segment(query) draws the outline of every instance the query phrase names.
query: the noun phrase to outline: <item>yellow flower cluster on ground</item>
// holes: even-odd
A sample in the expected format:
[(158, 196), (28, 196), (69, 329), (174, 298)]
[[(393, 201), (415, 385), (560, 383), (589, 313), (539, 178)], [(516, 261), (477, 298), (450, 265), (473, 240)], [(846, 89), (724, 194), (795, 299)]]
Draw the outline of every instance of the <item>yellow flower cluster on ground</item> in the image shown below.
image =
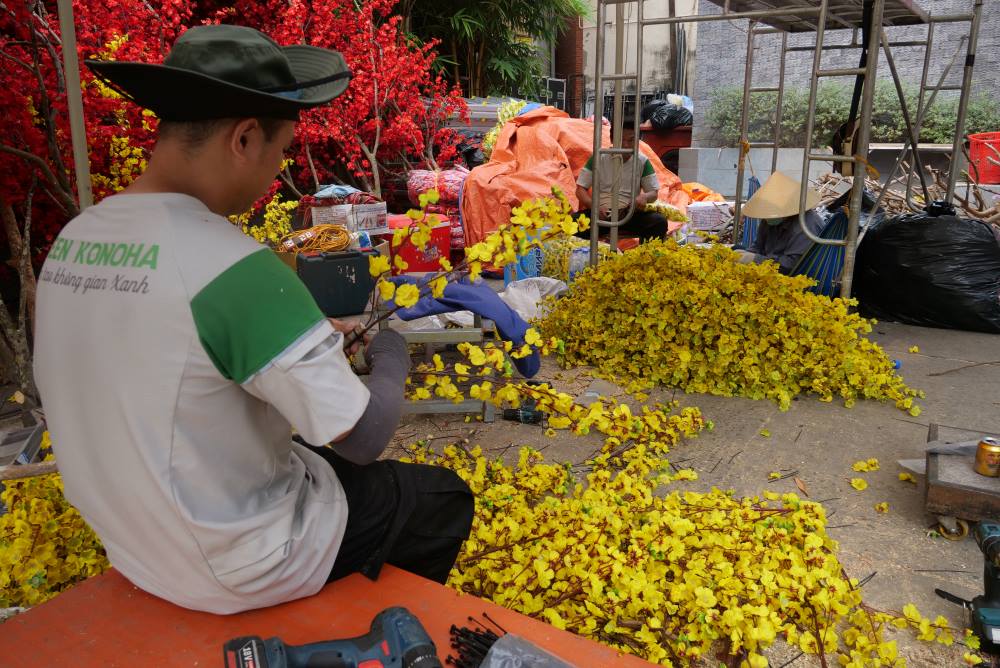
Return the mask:
[(782, 276), (774, 264), (739, 264), (733, 251), (718, 246), (706, 249), (679, 246), (672, 241), (647, 243), (588, 270), (575, 281), (568, 295), (557, 301), (541, 325), (545, 333), (565, 341), (565, 363), (593, 365), (604, 376), (630, 382), (634, 388), (658, 383), (694, 392), (775, 400), (784, 411), (796, 395), (810, 393), (827, 402), (840, 395), (849, 407), (858, 399), (888, 400), (915, 416), (921, 411), (913, 401), (920, 393), (906, 387), (883, 350), (864, 336), (871, 331), (871, 323), (850, 311), (851, 303), (806, 292), (810, 278)]
[[(952, 644), (955, 636), (942, 617), (932, 622), (909, 605), (902, 616), (877, 611), (863, 604), (857, 580), (846, 578), (836, 556), (837, 544), (825, 532), (826, 515), (822, 505), (788, 494), (739, 499), (727, 492), (662, 491), (665, 484), (697, 478), (695, 472), (675, 469), (662, 457), (681, 437), (694, 435), (706, 424), (696, 408), (670, 414), (671, 406), (657, 406), (634, 415), (624, 404), (599, 401), (583, 407), (545, 386), (523, 386), (520, 391), (534, 391), (545, 410), (564, 415), (575, 434), (594, 429), (606, 435), (601, 453), (578, 467), (548, 463), (536, 450), (524, 448), (515, 467), (485, 457), (478, 447), (449, 446), (439, 455), (419, 445), (411, 450), (412, 460), (442, 465), (457, 471), (476, 494), (477, 509), (472, 531), (452, 572), (448, 585), (663, 665), (689, 666), (703, 659), (736, 657), (738, 666), (768, 666), (764, 651), (780, 638), (808, 654), (836, 654), (842, 667), (905, 666), (894, 640), (887, 639), (887, 628), (912, 628), (921, 640)], [(967, 631), (965, 644), (976, 646)]]
[[(57, 473), (18, 480), (7, 481), (0, 499), (8, 511), (0, 517), (0, 607), (31, 606), (44, 602), (72, 584), (104, 571), (109, 565), (99, 540), (80, 515), (64, 498), (61, 478)], [(47, 433), (42, 444), (46, 449), (49, 445)]]
[(878, 471), (880, 468), (880, 464), (878, 458), (870, 458), (866, 460), (859, 460), (852, 465), (852, 470), (856, 472), (869, 472)]

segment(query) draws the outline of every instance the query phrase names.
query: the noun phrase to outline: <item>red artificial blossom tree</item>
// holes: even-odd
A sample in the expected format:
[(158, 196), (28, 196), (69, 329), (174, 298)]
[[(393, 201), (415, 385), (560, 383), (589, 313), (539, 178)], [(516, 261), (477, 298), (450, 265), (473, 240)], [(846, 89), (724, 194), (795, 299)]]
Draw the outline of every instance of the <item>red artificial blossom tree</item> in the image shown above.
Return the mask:
[[(235, 22), (262, 30), (282, 44), (305, 43), (341, 50), (355, 75), (347, 93), (331, 105), (303, 114), (293, 152), (295, 164), (285, 183), (314, 186), (322, 181), (350, 181), (379, 195), (387, 164), (433, 166), (455, 159), (455, 135), (443, 127), (446, 118), (465, 114), (464, 100), (431, 71), (434, 44), (414, 45), (400, 31), (400, 18), (390, 16), (396, 0), (78, 0), (74, 2), (79, 59), (96, 57), (160, 62), (178, 35), (188, 26), (212, 21)], [(0, 381), (14, 381), (27, 396), (35, 395), (30, 370), (31, 329), (36, 271), (61, 227), (78, 212), (67, 110), (58, 19), (54, 0), (6, 0), (0, 4), (0, 228), (4, 232), (0, 248)], [(128, 185), (141, 172), (155, 136), (156, 118), (124, 100), (82, 67), (81, 77), (95, 201)]]
[(341, 51), (354, 75), (347, 92), (331, 104), (303, 113), (297, 132), (298, 143), (293, 150), (297, 167), (308, 170), (307, 179), (298, 179), (299, 183), (310, 182), (313, 187), (327, 181), (353, 180), (360, 188), (381, 196), (387, 164), (396, 163), (435, 167), (455, 160), (456, 134), (443, 127), (446, 118), (466, 115), (466, 107), (458, 89), (449, 89), (442, 77), (432, 74), (436, 43), (415, 45), (400, 32), (402, 18), (391, 14), (398, 0), (241, 0), (218, 14), (218, 20), (256, 26), (283, 44), (302, 43)]

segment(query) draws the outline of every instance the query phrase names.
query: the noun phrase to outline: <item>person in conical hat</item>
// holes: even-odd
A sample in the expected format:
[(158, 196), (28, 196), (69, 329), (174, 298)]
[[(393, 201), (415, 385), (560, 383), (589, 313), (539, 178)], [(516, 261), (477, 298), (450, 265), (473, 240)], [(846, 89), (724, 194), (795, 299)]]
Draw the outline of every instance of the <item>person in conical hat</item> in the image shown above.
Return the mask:
[(358, 572), (374, 580), (386, 562), (444, 584), (471, 527), (475, 503), (468, 485), (450, 469), (380, 458), (400, 421), (410, 360), (405, 339), (391, 328), (374, 335), (364, 354), (372, 371), (364, 384), (349, 366), (344, 334), (353, 326), (327, 319), (301, 280), (273, 251), (240, 232), (226, 217), (245, 211), (266, 192), (280, 169), (301, 112), (327, 103), (348, 90), (351, 74), (341, 53), (308, 45), (282, 45), (250, 27), (211, 25), (188, 28), (176, 41), (163, 63), (86, 61), (98, 77), (159, 118), (158, 138), (144, 173), (127, 188), (84, 210), (61, 231), (46, 259), (38, 285), (34, 369), (67, 496), (98, 535), (112, 565), (138, 587), (181, 606), (224, 615), (314, 595), (330, 581)]
[[(800, 183), (780, 172), (774, 172), (743, 208), (744, 217), (761, 219), (764, 224), (759, 226), (756, 238), (748, 249), (736, 249), (740, 256), (740, 263), (775, 261), (783, 274), (789, 274), (813, 243), (803, 231), (799, 222)], [(823, 220), (814, 209), (819, 203), (819, 195), (811, 189), (807, 189), (805, 222), (811, 232), (818, 236)]]

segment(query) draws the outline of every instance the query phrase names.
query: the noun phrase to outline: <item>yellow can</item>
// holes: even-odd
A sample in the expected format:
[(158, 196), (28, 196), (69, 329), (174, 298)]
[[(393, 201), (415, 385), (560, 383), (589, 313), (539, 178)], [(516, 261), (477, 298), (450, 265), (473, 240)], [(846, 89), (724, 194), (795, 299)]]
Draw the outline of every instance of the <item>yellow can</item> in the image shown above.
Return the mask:
[(978, 444), (976, 455), (974, 470), (981, 475), (992, 477), (1000, 477), (1000, 441), (993, 438), (984, 438)]

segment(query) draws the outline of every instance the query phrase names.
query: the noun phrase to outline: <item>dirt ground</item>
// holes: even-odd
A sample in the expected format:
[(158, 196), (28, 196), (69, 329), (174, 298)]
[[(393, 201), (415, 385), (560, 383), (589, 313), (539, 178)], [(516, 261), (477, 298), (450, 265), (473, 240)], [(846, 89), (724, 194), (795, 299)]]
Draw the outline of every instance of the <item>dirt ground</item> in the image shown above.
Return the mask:
[[(754, 495), (769, 489), (779, 492), (797, 491), (793, 477), (770, 482), (767, 475), (773, 470), (792, 474), (804, 482), (811, 499), (823, 501), (829, 517), (828, 531), (840, 543), (840, 560), (851, 577), (874, 576), (863, 586), (867, 604), (882, 610), (899, 612), (906, 603), (914, 603), (926, 617), (944, 616), (956, 627), (966, 626), (961, 609), (935, 596), (934, 588), (943, 588), (968, 599), (982, 592), (982, 555), (971, 537), (959, 542), (946, 540), (929, 531), (937, 519), (924, 511), (924, 478), (917, 475), (918, 485), (898, 480), (898, 459), (922, 457), (930, 422), (940, 424), (940, 438), (952, 442), (1000, 430), (1000, 336), (879, 323), (873, 336), (892, 358), (899, 360), (906, 383), (927, 393), (918, 419), (887, 404), (861, 402), (852, 408), (800, 397), (786, 413), (770, 402), (696, 395), (661, 388), (651, 393), (650, 401), (676, 398), (684, 405), (697, 405), (716, 428), (676, 447), (669, 456), (672, 463), (697, 470), (700, 480), (676, 484), (700, 491), (713, 487), (735, 490), (739, 495)], [(401, 454), (400, 445), (427, 438), (439, 446), (465, 438), (489, 452), (513, 458), (520, 444), (541, 449), (549, 460), (579, 462), (591, 456), (600, 443), (595, 437), (578, 437), (562, 432), (549, 439), (540, 427), (498, 420), (490, 425), (456, 415), (408, 416), (397, 434), (393, 454)], [(911, 667), (962, 666), (962, 646), (946, 647), (916, 641), (911, 632), (893, 634)], [(552, 382), (560, 390), (580, 396), (594, 381), (587, 369), (560, 370), (547, 359), (538, 378)], [(799, 652), (778, 646), (770, 652), (772, 666), (819, 665), (815, 658), (795, 657)], [(860, 474), (851, 471), (852, 462), (872, 457), (880, 459), (880, 471)], [(862, 492), (849, 485), (850, 477), (864, 477), (870, 486)], [(887, 501), (891, 509), (886, 515), (875, 512), (874, 504)], [(635, 401), (612, 386), (604, 388), (624, 400)], [(907, 352), (915, 344), (921, 352)]]

